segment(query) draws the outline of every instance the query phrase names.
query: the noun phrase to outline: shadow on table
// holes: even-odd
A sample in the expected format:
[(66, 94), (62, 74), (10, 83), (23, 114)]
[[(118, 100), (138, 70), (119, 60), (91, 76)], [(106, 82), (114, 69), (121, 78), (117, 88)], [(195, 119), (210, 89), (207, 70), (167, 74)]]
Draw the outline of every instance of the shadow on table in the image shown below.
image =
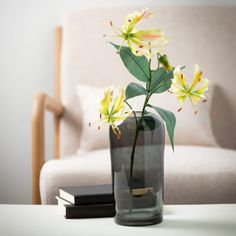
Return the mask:
[(164, 219), (162, 223), (155, 225), (149, 227), (154, 228), (167, 228), (169, 231), (170, 229), (177, 230), (184, 230), (189, 231), (187, 230), (199, 231), (197, 230), (201, 231), (216, 232), (228, 232), (226, 233), (232, 232), (236, 234), (236, 224), (232, 222), (223, 222), (217, 221), (213, 222), (203, 221), (197, 220), (199, 221), (187, 220), (182, 220), (168, 219)]

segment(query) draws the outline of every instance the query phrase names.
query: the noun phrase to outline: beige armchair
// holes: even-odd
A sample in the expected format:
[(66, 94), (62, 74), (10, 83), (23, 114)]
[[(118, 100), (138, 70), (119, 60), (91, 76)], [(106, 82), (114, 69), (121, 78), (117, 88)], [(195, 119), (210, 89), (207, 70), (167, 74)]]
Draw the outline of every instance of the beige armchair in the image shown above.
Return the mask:
[(59, 129), (60, 119), (63, 114), (63, 107), (60, 101), (60, 68), (61, 52), (61, 41), (62, 31), (61, 27), (57, 27), (55, 31), (55, 79), (54, 83), (55, 89), (55, 96), (51, 97), (44, 93), (40, 93), (36, 94), (33, 101), (32, 116), (32, 200), (33, 204), (41, 204), (40, 196), (39, 183), (40, 171), (45, 161), (45, 148), (44, 125), (44, 121), (45, 111), (49, 111), (53, 113), (54, 117), (54, 159), (59, 159)]
[[(132, 79), (122, 66), (119, 58), (115, 56), (114, 49), (105, 44), (102, 36), (108, 29), (107, 22), (112, 19), (118, 25), (122, 25), (122, 17), (137, 7), (132, 8), (112, 9), (90, 9), (69, 13), (64, 17), (63, 32), (60, 27), (56, 29), (55, 40), (55, 91), (54, 98), (42, 92), (36, 95), (33, 102), (32, 127), (32, 200), (34, 204), (54, 204), (58, 186), (62, 186), (107, 183), (111, 182), (109, 155), (109, 150), (106, 133), (91, 132), (86, 125), (87, 118), (92, 116), (90, 109), (95, 93), (99, 92), (99, 88), (115, 83), (120, 84), (125, 84)], [(236, 154), (235, 131), (234, 125), (236, 121), (235, 73), (233, 69), (236, 65), (234, 56), (236, 52), (236, 7), (223, 7), (157, 6), (153, 7), (159, 16), (149, 24), (166, 29), (167, 34), (175, 36), (170, 39), (167, 50), (173, 63), (177, 64), (181, 62), (190, 68), (196, 62), (203, 66), (203, 71), (216, 86), (206, 109), (200, 110), (200, 114), (193, 119), (191, 112), (177, 114), (178, 125), (175, 136), (176, 150), (175, 154), (171, 153), (171, 148), (167, 144), (165, 154), (165, 202), (169, 204), (194, 203), (219, 203), (236, 202), (236, 170)], [(45, 163), (44, 116), (46, 110), (54, 114), (54, 159)], [(173, 108), (173, 101), (166, 97), (153, 101), (167, 107)], [(76, 89), (79, 85), (85, 85), (92, 88), (83, 93), (87, 96), (82, 96), (84, 88)], [(95, 141), (100, 140), (96, 145), (91, 143)], [(87, 108), (83, 107), (86, 100)]]

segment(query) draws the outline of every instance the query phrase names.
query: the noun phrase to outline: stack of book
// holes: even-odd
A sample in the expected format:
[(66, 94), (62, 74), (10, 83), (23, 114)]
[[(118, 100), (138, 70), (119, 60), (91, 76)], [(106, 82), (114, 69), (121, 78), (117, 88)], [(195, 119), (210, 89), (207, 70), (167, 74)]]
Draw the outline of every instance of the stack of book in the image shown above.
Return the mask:
[(68, 187), (63, 187), (59, 188), (59, 196), (55, 196), (58, 202), (58, 205), (62, 207), (64, 212), (65, 218), (69, 219), (74, 218), (83, 218), (106, 217), (113, 217), (115, 214), (115, 203), (111, 185), (98, 185), (94, 186), (90, 186)]

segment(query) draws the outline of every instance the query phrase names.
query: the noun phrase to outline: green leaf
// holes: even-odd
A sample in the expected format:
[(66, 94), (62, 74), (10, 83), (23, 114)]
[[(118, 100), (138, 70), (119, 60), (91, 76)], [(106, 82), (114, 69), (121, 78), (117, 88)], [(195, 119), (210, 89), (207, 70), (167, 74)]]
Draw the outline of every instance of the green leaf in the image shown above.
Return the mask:
[(119, 50), (120, 46), (121, 45), (117, 45), (111, 42), (108, 42), (113, 46), (118, 50)]
[(156, 88), (154, 93), (162, 93), (166, 91), (171, 87), (172, 83), (172, 81), (170, 80), (166, 80), (168, 81), (164, 81), (159, 84)]
[(154, 71), (152, 71), (152, 79), (151, 90), (150, 88), (151, 93), (160, 93), (164, 92), (170, 88), (172, 83), (171, 79), (173, 78), (173, 70), (169, 71), (167, 71), (162, 67)]
[(154, 130), (155, 129), (155, 125), (156, 123), (154, 119), (150, 116), (144, 116), (144, 118), (143, 119), (146, 124), (150, 130)]
[(142, 86), (136, 83), (133, 82), (129, 84), (126, 89), (125, 93), (126, 97), (126, 100), (130, 99), (130, 98), (142, 95), (147, 95), (148, 93), (146, 89)]
[(149, 64), (147, 58), (144, 56), (135, 56), (132, 52), (130, 48), (125, 46), (121, 46), (111, 43), (118, 51), (120, 48), (119, 54), (125, 66), (131, 74), (141, 81), (146, 82), (149, 80)]
[(172, 146), (173, 152), (174, 150), (174, 131), (176, 123), (176, 119), (174, 114), (171, 112), (167, 110), (160, 108), (159, 107), (148, 104), (148, 106), (154, 109), (160, 116), (165, 122), (169, 137)]
[(166, 75), (166, 71), (165, 69), (161, 67), (161, 68), (152, 71), (152, 78), (151, 91), (153, 91), (156, 87), (162, 80), (162, 78)]

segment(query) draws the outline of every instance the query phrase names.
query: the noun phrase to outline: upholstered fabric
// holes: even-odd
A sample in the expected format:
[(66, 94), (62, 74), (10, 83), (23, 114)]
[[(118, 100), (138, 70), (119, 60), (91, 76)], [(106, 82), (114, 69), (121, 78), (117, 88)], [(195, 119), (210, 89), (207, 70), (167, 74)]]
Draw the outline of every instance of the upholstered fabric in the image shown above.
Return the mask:
[[(177, 112), (179, 104), (174, 96), (168, 93), (164, 94), (153, 95), (152, 104), (156, 104), (161, 103), (163, 108), (168, 109), (174, 112), (176, 116), (177, 122), (175, 130), (175, 144), (186, 145), (212, 146), (216, 146), (216, 142), (212, 130), (210, 120), (210, 107), (212, 99), (210, 98), (207, 104), (199, 106), (199, 110), (197, 115), (194, 114), (194, 110), (190, 104), (187, 104), (182, 112)], [(103, 89), (84, 85), (78, 85), (76, 89), (80, 110), (83, 115), (82, 124), (82, 130), (80, 140), (80, 145), (77, 152), (78, 154), (87, 151), (105, 148), (109, 148), (109, 127), (105, 124), (99, 123), (98, 100), (103, 94)], [(131, 99), (129, 102), (133, 104), (134, 109), (141, 110), (145, 98), (141, 96), (136, 99)], [(210, 86), (210, 94), (213, 94), (213, 86)], [(166, 143), (170, 143), (168, 135), (166, 135)], [(151, 108), (150, 111), (155, 112)], [(98, 130), (98, 125), (101, 128)]]
[(63, 186), (74, 186), (102, 184), (106, 184), (111, 183), (111, 165), (109, 159), (109, 153), (108, 149), (98, 151), (88, 152), (78, 156), (71, 156), (65, 159), (57, 160), (52, 160), (45, 163), (41, 171), (40, 179), (41, 199), (42, 204), (51, 204), (56, 202), (55, 196), (58, 195), (58, 187)]
[(92, 86), (78, 85), (76, 88), (76, 92), (79, 105), (83, 115), (82, 124), (82, 129), (80, 141), (80, 145), (77, 151), (77, 155), (83, 152), (88, 151), (107, 148), (109, 147), (109, 129), (108, 125), (103, 125), (99, 122), (98, 101), (99, 96), (102, 96), (103, 92), (103, 88), (97, 88)]
[[(166, 146), (165, 153), (165, 179), (164, 198), (166, 204), (181, 204), (204, 203), (236, 203), (236, 151), (218, 148), (187, 146), (176, 146), (174, 155), (170, 146)], [(40, 177), (41, 197), (43, 204), (53, 204), (56, 202), (55, 197), (58, 193), (58, 187), (63, 186), (73, 186), (111, 183), (111, 167), (109, 149), (102, 149), (104, 150), (92, 151), (79, 155), (60, 160), (51, 160), (44, 164)]]
[[(236, 7), (215, 6), (151, 6), (157, 12), (156, 16), (142, 25), (158, 28), (163, 28), (170, 39), (166, 51), (170, 58), (170, 62), (175, 65), (181, 64), (187, 66), (186, 71), (190, 72), (187, 77), (191, 77), (191, 68), (196, 62), (203, 68), (204, 75), (216, 84), (216, 92), (212, 98), (213, 104), (213, 108), (211, 112), (211, 123), (218, 142), (225, 147), (236, 148), (236, 134), (235, 130), (236, 116), (235, 71), (236, 63), (235, 57), (236, 53)], [(132, 76), (127, 72), (120, 59), (111, 46), (104, 42), (111, 40), (108, 38), (104, 38), (103, 33), (112, 33), (108, 23), (111, 19), (115, 25), (121, 26), (123, 23), (123, 19), (126, 14), (133, 11), (137, 7), (120, 9), (116, 8), (110, 9), (106, 8), (102, 9), (90, 9), (69, 13), (65, 16), (63, 26), (62, 65), (62, 77), (61, 88), (62, 102), (65, 107), (65, 111), (61, 127), (61, 140), (60, 145), (62, 157), (74, 154), (79, 147), (82, 128), (83, 117), (76, 94), (75, 87), (79, 84), (91, 85), (101, 87), (113, 84), (122, 84), (124, 85), (133, 80)], [(162, 106), (163, 99), (159, 99), (156, 104)], [(193, 144), (197, 140), (192, 140)], [(191, 142), (191, 135), (189, 139)]]

